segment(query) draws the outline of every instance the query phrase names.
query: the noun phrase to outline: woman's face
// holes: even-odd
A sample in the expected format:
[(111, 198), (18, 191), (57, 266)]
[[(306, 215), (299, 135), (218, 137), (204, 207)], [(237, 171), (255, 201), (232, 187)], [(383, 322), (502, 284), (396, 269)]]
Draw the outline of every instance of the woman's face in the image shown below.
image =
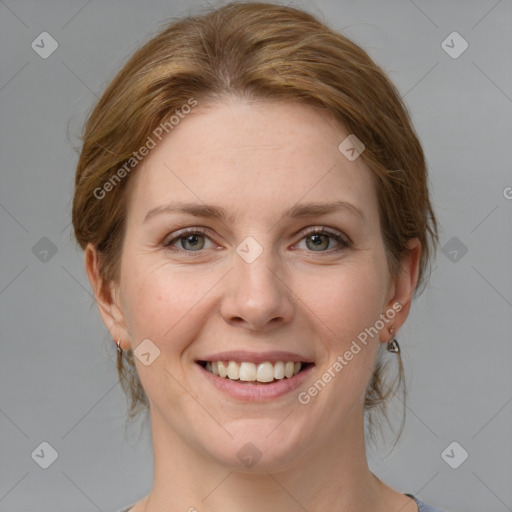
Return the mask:
[[(361, 431), (364, 395), (372, 373), (380, 341), (389, 340), (389, 327), (401, 325), (405, 312), (397, 313), (397, 281), (390, 280), (380, 228), (377, 198), (371, 174), (361, 158), (350, 161), (337, 147), (350, 133), (343, 133), (323, 111), (293, 103), (249, 103), (239, 99), (205, 106), (200, 105), (157, 145), (132, 177), (119, 284), (114, 286), (113, 335), (135, 350), (137, 370), (151, 405), (151, 419), (157, 438), (177, 441), (205, 459), (241, 469), (257, 462), (259, 468), (285, 468), (302, 458), (328, 450), (346, 433)], [(199, 362), (215, 360), (242, 362), (245, 379), (262, 363), (307, 361), (306, 370), (292, 378), (280, 378), (281, 364), (262, 365), (260, 376), (274, 379), (274, 383), (235, 382), (208, 372)], [(230, 375), (235, 378), (238, 365), (231, 364)], [(330, 207), (342, 201), (346, 206)]]

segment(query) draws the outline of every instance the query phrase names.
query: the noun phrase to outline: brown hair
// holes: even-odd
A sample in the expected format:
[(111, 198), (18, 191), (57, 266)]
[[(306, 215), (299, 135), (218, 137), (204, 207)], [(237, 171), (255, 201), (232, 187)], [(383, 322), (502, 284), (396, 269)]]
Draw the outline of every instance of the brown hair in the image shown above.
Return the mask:
[[(397, 276), (409, 239), (418, 238), (422, 246), (418, 283), (414, 294), (422, 293), (426, 279), (426, 272), (438, 243), (437, 222), (429, 199), (426, 164), (421, 146), (399, 93), (383, 72), (360, 47), (307, 13), (295, 8), (267, 3), (230, 3), (220, 8), (173, 22), (138, 50), (128, 61), (107, 88), (88, 119), (82, 136), (83, 144), (76, 171), (72, 218), (76, 238), (83, 250), (89, 242), (99, 250), (101, 274), (105, 282), (118, 280), (130, 175), (122, 178), (100, 200), (96, 191), (120, 171), (163, 121), (193, 98), (201, 105), (231, 94), (248, 100), (291, 101), (302, 102), (329, 112), (333, 118), (364, 143), (365, 151), (360, 155), (372, 172), (377, 190), (382, 233), (391, 277)], [(134, 419), (141, 407), (148, 408), (148, 401), (139, 379), (131, 350), (118, 354), (117, 368), (123, 389), (131, 399), (129, 418)], [(387, 387), (381, 351), (366, 394), (365, 411), (378, 409), (385, 413), (386, 399), (403, 384), (402, 359), (398, 356), (398, 375), (394, 385)], [(370, 426), (375, 421), (369, 413)]]

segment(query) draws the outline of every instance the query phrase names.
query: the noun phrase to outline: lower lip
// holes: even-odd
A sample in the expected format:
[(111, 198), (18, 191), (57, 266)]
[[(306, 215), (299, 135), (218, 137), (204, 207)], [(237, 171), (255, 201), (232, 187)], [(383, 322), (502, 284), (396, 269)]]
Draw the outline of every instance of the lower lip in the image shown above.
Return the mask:
[(284, 378), (268, 384), (262, 384), (242, 383), (218, 376), (208, 371), (196, 362), (196, 365), (208, 381), (221, 391), (234, 398), (245, 401), (267, 401), (287, 394), (299, 387), (308, 377), (315, 365), (311, 365), (291, 378)]

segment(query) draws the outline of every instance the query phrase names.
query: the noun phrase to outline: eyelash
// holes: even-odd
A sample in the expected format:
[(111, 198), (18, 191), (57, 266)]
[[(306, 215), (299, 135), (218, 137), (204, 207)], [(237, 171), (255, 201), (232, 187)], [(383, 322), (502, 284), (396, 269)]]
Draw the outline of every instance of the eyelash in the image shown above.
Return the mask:
[[(303, 236), (300, 241), (309, 236), (314, 235), (326, 235), (330, 237), (340, 244), (341, 247), (324, 251), (308, 251), (313, 253), (317, 252), (320, 254), (330, 254), (339, 252), (352, 246), (349, 240), (340, 234), (326, 229), (327, 228), (307, 228)], [(177, 236), (168, 241), (164, 242), (164, 247), (169, 248), (175, 242), (189, 235), (200, 234), (210, 238), (208, 229), (203, 228), (188, 228), (190, 229), (185, 229), (177, 233)], [(196, 251), (187, 251), (181, 248), (177, 251), (187, 253), (188, 257), (200, 256), (204, 251), (203, 249)]]

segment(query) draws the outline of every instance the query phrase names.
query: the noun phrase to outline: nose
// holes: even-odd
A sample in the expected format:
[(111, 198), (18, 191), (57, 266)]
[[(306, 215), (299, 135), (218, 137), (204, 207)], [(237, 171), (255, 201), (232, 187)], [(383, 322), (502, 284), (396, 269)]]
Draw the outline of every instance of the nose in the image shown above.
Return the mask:
[(276, 262), (269, 250), (264, 250), (255, 260), (249, 263), (237, 254), (233, 255), (234, 267), (227, 277), (226, 288), (221, 307), (221, 315), (227, 323), (254, 331), (267, 331), (284, 325), (292, 320), (294, 312), (293, 293), (286, 281), (286, 277), (279, 270), (279, 262)]

